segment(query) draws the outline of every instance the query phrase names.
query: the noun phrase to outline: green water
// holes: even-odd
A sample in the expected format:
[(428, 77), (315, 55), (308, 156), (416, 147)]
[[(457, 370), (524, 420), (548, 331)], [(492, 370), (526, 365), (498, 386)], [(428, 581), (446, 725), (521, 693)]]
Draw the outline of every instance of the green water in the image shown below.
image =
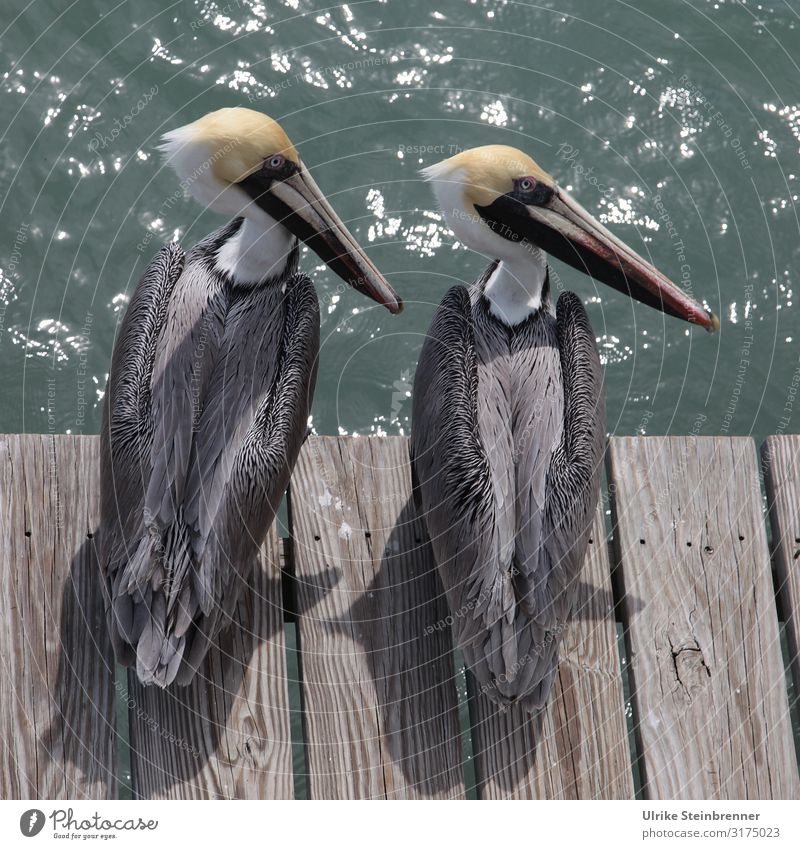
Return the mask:
[(447, 286), (475, 278), (486, 260), (453, 243), (417, 170), (458, 148), (490, 142), (510, 143), (529, 152), (622, 237), (711, 306), (722, 317), (722, 332), (713, 337), (637, 305), (560, 265), (562, 282), (585, 298), (606, 362), (609, 431), (616, 433), (763, 434), (797, 430), (799, 412), (793, 409), (800, 345), (794, 275), (800, 246), (795, 200), (798, 191), (800, 4), (649, 0), (637, 3), (561, 0), (557, 3), (361, 1), (338, 7), (304, 1), (56, 2), (4, 0), (2, 83), (0, 329), (0, 431), (97, 432), (102, 393), (117, 322), (134, 283), (158, 245), (177, 236), (188, 245), (222, 222), (186, 198), (164, 207), (178, 189), (178, 179), (161, 165), (155, 146), (161, 133), (217, 107), (245, 104), (280, 119), (319, 183), (409, 305), (397, 319), (348, 289), (332, 304), (340, 282), (307, 251), (302, 261), (327, 299), (323, 317), (323, 353), (314, 407), (314, 426), (319, 433), (408, 433), (410, 385), (425, 328)]

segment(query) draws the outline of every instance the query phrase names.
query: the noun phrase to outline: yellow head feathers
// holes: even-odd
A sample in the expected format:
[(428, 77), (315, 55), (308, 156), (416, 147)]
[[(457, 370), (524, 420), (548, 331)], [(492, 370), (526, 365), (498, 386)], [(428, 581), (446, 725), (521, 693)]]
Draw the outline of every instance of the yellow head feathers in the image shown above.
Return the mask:
[[(258, 169), (269, 156), (280, 154), (296, 164), (300, 162), (298, 154), (288, 137), (277, 122), (262, 113), (244, 108), (225, 108), (210, 113), (191, 123), (165, 134), (161, 148), (182, 178), (192, 180), (192, 171), (200, 169), (211, 172), (211, 176), (227, 184), (236, 183)], [(202, 174), (194, 173), (193, 178), (197, 179)]]
[(511, 192), (514, 187), (514, 180), (528, 175), (550, 186), (556, 185), (553, 177), (546, 172), (528, 155), (512, 147), (503, 145), (488, 145), (463, 151), (441, 162), (423, 169), (422, 173), (427, 180), (459, 182), (463, 187), (465, 205), (471, 206), (488, 206), (501, 195)]

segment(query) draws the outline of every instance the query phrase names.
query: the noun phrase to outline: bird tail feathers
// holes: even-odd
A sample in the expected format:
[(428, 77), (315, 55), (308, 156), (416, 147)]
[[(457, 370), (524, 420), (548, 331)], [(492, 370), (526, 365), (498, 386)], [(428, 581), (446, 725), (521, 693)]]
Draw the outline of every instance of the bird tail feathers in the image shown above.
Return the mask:
[(198, 609), (192, 587), (196, 569), (193, 557), (190, 530), (180, 514), (166, 529), (149, 526), (141, 538), (125, 568), (119, 570), (118, 585), (112, 593), (113, 603), (109, 611), (112, 639), (118, 661), (125, 666), (136, 666), (137, 674), (142, 683), (166, 687), (176, 679), (190, 640), (189, 633)]

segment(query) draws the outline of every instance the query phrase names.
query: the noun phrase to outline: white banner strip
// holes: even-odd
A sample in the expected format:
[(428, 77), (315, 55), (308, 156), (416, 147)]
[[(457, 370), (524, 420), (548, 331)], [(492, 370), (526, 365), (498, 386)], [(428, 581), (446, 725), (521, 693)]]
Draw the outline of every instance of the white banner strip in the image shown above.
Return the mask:
[(702, 801), (671, 803), (633, 802), (481, 802), (454, 804), (447, 802), (398, 802), (387, 804), (364, 802), (217, 802), (114, 801), (110, 802), (0, 801), (0, 847), (95, 841), (121, 846), (169, 846), (175, 849), (190, 847), (274, 846), (345, 845), (350, 849), (399, 846), (408, 849), (448, 846), (590, 847), (594, 849), (626, 849), (633, 846), (800, 847), (800, 805), (796, 802), (712, 802)]

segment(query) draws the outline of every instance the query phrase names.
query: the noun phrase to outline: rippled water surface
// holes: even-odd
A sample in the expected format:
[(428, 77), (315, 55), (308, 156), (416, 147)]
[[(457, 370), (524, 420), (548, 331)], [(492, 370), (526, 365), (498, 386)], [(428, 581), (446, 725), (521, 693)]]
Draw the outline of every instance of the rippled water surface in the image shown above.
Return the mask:
[(606, 365), (609, 429), (615, 433), (757, 434), (798, 430), (800, 329), (795, 291), (800, 246), (796, 205), (800, 167), (800, 7), (795, 3), (561, 0), (556, 3), (369, 0), (336, 7), (302, 0), (183, 0), (179, 2), (4, 2), (2, 87), (0, 325), (1, 430), (95, 432), (117, 322), (146, 263), (161, 243), (177, 238), (187, 246), (223, 222), (180, 195), (177, 177), (162, 165), (156, 147), (160, 134), (217, 107), (246, 104), (280, 120), (324, 191), (408, 303), (398, 319), (347, 289), (307, 250), (301, 263), (314, 277), (323, 300), (323, 352), (314, 407), (314, 426), (321, 433), (408, 433), (412, 377), (424, 332), (447, 286), (476, 278), (487, 260), (454, 242), (417, 170), (466, 146), (500, 142), (523, 148), (619, 235), (721, 315), (722, 333), (712, 336), (635, 304), (556, 262), (561, 282), (585, 299)]

